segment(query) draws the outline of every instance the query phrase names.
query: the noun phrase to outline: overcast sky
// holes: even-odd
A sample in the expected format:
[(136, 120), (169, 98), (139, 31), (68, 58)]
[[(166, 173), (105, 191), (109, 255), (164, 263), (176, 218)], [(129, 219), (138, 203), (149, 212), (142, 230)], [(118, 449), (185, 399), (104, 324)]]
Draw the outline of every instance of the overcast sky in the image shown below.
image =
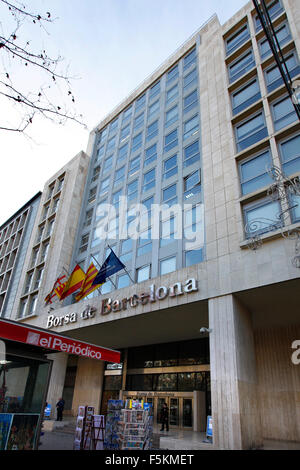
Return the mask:
[[(24, 33), (37, 48), (43, 47), (57, 57), (58, 53), (65, 58), (65, 64), (69, 66), (69, 75), (76, 77), (72, 84), (72, 89), (75, 95), (77, 113), (82, 114), (88, 130), (70, 122), (64, 126), (55, 125), (47, 120), (35, 119), (29, 133), (30, 139), (23, 135), (0, 130), (1, 171), (0, 176), (0, 225), (4, 222), (43, 187), (46, 181), (81, 150), (86, 150), (89, 132), (118, 104), (216, 12), (221, 24), (225, 22), (248, 2), (244, 0), (69, 0), (23, 0), (31, 10), (43, 13), (50, 11), (56, 21), (48, 26), (46, 32), (34, 25), (25, 28)], [(0, 119), (7, 121), (16, 119), (6, 102), (0, 99)], [(14, 72), (19, 80), (29, 83), (34, 80), (22, 66), (15, 66)], [(0, 12), (0, 28), (4, 29), (8, 26), (10, 19), (2, 5)]]

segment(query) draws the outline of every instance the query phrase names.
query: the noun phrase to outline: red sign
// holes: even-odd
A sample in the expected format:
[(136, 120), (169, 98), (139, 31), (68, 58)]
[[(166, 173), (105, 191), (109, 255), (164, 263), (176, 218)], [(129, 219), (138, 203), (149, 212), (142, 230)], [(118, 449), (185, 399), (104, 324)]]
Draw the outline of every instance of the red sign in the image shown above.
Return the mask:
[(48, 349), (94, 359), (117, 363), (120, 363), (120, 352), (83, 342), (57, 334), (50, 333), (44, 330), (30, 327), (30, 326), (7, 320), (0, 319), (0, 338), (11, 340)]

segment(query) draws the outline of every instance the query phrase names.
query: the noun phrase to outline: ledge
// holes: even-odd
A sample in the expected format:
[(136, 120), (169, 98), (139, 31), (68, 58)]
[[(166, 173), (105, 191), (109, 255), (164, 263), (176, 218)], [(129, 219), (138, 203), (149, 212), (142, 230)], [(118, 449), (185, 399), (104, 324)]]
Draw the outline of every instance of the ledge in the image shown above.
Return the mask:
[[(282, 233), (287, 233), (295, 229), (299, 229), (300, 231), (300, 224), (298, 221), (297, 223), (288, 225), (283, 228), (275, 230), (274, 231), (263, 234), (260, 237), (261, 241), (263, 242), (282, 237)], [(248, 243), (250, 239), (248, 240), (243, 240), (240, 244), (240, 248), (243, 249), (248, 248)]]
[(16, 318), (16, 321), (21, 322), (25, 321), (23, 322), (25, 322), (29, 320), (30, 319), (37, 318), (37, 314), (31, 314), (33, 315), (29, 315), (21, 318)]

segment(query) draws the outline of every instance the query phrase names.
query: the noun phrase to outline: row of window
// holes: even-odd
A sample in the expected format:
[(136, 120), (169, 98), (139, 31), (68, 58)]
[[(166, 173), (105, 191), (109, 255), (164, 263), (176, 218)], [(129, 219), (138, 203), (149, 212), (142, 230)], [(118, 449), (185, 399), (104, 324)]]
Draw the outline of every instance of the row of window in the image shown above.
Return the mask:
[(0, 252), (1, 254), (2, 247), (2, 243), (13, 235), (19, 230), (23, 228), (28, 215), (28, 210), (26, 210), (26, 211), (6, 226), (0, 231)]

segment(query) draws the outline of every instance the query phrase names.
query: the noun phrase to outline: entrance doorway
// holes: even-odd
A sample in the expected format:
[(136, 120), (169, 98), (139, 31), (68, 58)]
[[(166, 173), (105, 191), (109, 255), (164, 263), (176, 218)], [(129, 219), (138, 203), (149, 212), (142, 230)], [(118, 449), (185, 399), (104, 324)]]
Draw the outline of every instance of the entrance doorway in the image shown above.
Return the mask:
[(193, 429), (193, 415), (194, 401), (193, 396), (182, 396), (185, 395), (190, 395), (185, 393), (173, 394), (163, 394), (155, 395), (153, 392), (152, 395), (141, 392), (126, 392), (129, 394), (125, 398), (132, 399), (137, 398), (135, 399), (143, 400), (148, 403), (151, 403), (153, 411), (153, 418), (154, 424), (161, 424), (161, 411), (164, 403), (167, 403), (169, 410), (169, 428), (186, 429)]

